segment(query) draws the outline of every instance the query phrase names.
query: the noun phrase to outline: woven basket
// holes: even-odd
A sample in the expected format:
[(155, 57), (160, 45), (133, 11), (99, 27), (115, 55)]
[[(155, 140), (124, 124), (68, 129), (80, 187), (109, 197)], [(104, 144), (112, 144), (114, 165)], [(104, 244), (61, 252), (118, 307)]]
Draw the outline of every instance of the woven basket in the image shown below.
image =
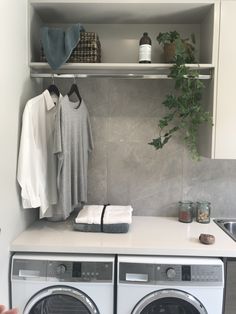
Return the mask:
[[(98, 35), (94, 32), (81, 32), (80, 35), (80, 40), (79, 42), (72, 52), (68, 60), (67, 59), (67, 63), (100, 63), (101, 61), (101, 46)], [(41, 51), (41, 62), (47, 62), (47, 61), (42, 48)]]
[(94, 32), (81, 32), (80, 35), (80, 40), (78, 44), (73, 51), (69, 59), (68, 58), (68, 62), (74, 63), (92, 63), (101, 62), (101, 46), (98, 35)]

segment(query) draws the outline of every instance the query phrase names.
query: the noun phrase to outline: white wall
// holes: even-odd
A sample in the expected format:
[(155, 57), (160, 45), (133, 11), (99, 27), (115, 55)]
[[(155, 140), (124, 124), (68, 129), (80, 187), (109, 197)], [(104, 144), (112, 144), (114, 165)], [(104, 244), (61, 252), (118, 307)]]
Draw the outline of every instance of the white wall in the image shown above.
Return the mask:
[(16, 182), (16, 169), (21, 118), (23, 110), (26, 100), (36, 94), (37, 87), (35, 82), (31, 82), (29, 78), (27, 42), (27, 0), (0, 0), (0, 7), (0, 70), (0, 145), (1, 149), (0, 166), (0, 226), (1, 230), (0, 237), (0, 303), (8, 304), (8, 276), (9, 248), (10, 242), (36, 218), (36, 210), (29, 209), (24, 211), (21, 207), (21, 203), (19, 197), (19, 188)]

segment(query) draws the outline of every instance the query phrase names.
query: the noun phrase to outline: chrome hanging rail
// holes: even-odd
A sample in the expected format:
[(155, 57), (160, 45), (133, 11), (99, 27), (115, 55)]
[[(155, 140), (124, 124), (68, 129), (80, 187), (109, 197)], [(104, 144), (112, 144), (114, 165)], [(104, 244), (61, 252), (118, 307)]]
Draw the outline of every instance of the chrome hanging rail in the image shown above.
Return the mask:
[[(68, 78), (108, 78), (129, 79), (173, 79), (166, 74), (117, 74), (108, 73), (110, 74), (102, 73), (98, 73), (92, 74), (94, 73), (82, 74), (64, 74), (44, 73), (31, 73), (31, 77), (34, 78), (51, 78), (53, 74), (54, 79), (55, 78), (65, 79)], [(212, 78), (212, 76), (207, 74), (198, 74), (198, 79), (204, 80), (208, 80)]]
[[(169, 75), (172, 64), (162, 63), (143, 64), (131, 63), (78, 63), (67, 63), (62, 66), (59, 70), (53, 71), (47, 63), (32, 62), (30, 63), (31, 73), (31, 77), (36, 78), (47, 78), (52, 76), (52, 73), (55, 78), (91, 78), (103, 78), (138, 79), (171, 79)], [(204, 80), (208, 80), (212, 78), (214, 73), (214, 66), (211, 64), (186, 64), (186, 66), (198, 71), (198, 78)]]

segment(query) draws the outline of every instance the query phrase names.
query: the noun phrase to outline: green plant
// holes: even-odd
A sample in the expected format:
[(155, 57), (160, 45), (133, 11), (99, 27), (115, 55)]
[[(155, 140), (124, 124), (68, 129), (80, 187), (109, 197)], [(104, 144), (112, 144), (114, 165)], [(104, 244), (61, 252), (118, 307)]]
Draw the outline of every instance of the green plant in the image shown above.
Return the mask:
[(168, 44), (174, 44), (175, 46), (175, 54), (177, 49), (177, 54), (181, 54), (185, 61), (183, 62), (187, 63), (191, 63), (195, 62), (195, 55), (194, 57), (195, 51), (195, 35), (191, 33), (191, 38), (181, 38), (179, 33), (175, 31), (169, 31), (171, 32), (160, 33), (162, 32), (159, 33), (156, 39), (157, 39), (158, 43), (164, 46)]
[(159, 43), (159, 44), (163, 44), (164, 46), (164, 44), (173, 43), (178, 39), (180, 38), (180, 36), (178, 32), (174, 31), (170, 31), (170, 32), (161, 33), (161, 31), (158, 35), (157, 38), (156, 38)]
[(197, 134), (199, 126), (203, 123), (212, 121), (210, 114), (202, 109), (202, 94), (204, 87), (204, 85), (198, 77), (199, 74), (197, 70), (193, 70), (185, 65), (190, 59), (192, 62), (192, 56), (189, 60), (189, 53), (186, 49), (186, 39), (184, 42), (178, 35), (175, 43), (176, 47), (174, 59), (175, 64), (171, 67), (169, 76), (175, 81), (175, 92), (168, 94), (163, 102), (164, 106), (170, 111), (165, 116), (160, 119), (158, 124), (159, 130), (159, 136), (151, 141), (149, 144), (154, 146), (157, 150), (163, 148), (169, 141), (175, 132), (180, 131), (183, 136), (183, 139), (189, 150), (193, 159), (198, 160), (200, 157), (197, 148)]

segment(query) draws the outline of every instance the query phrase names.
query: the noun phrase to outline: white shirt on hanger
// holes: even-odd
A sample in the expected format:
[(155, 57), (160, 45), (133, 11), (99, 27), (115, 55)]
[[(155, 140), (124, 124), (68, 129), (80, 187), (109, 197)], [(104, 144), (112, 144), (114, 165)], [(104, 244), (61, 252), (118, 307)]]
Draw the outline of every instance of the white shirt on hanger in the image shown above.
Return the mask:
[(33, 208), (40, 207), (40, 214), (41, 218), (45, 215), (50, 206), (57, 204), (57, 183), (56, 179), (57, 175), (57, 160), (55, 155), (53, 152), (54, 132), (56, 111), (56, 106), (61, 97), (55, 101), (47, 89), (43, 93), (29, 100), (26, 105), (23, 114), (22, 129), (18, 162), (18, 166), (17, 179), (21, 187), (21, 191), (22, 203), (24, 208)]

